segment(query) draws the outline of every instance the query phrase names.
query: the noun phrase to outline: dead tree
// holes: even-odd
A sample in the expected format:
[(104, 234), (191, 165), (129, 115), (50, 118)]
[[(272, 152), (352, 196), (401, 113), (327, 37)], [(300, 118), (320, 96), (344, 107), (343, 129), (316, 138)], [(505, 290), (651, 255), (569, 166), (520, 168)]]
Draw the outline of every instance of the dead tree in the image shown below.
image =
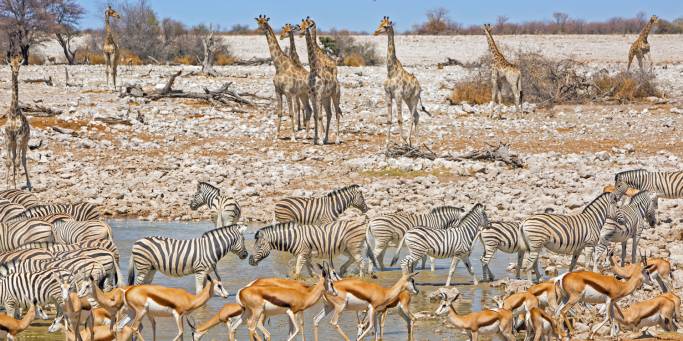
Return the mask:
[(214, 32), (211, 29), (206, 36), (202, 37), (202, 41), (204, 52), (204, 58), (202, 62), (202, 68), (201, 73), (208, 76), (218, 76), (217, 72), (213, 69), (214, 57), (216, 46), (216, 42), (213, 36)]

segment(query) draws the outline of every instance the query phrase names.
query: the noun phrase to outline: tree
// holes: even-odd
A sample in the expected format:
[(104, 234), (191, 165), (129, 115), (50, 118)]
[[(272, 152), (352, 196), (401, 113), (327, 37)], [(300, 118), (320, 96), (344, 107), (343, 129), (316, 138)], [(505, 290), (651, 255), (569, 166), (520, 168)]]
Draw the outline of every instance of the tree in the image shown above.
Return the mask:
[(565, 13), (561, 12), (556, 12), (552, 15), (555, 20), (555, 22), (558, 27), (559, 32), (557, 33), (563, 33), (565, 28), (565, 26), (569, 17), (569, 15)]
[(48, 11), (54, 0), (0, 0), (0, 30), (7, 33), (9, 45), (7, 50), (8, 56), (19, 54), (23, 57), (25, 66), (28, 64), (30, 47), (45, 40), (45, 36), (44, 32), (48, 32), (53, 29), (55, 24), (53, 14)]
[(75, 62), (75, 51), (72, 50), (71, 45), (72, 39), (79, 34), (78, 27), (79, 22), (85, 12), (83, 7), (74, 0), (56, 0), (51, 5), (49, 9), (53, 16), (55, 24), (55, 34), (58, 42), (62, 48), (68, 64), (73, 65)]
[(154, 11), (146, 0), (138, 0), (134, 2), (124, 2), (120, 7), (121, 20), (113, 20), (113, 24), (118, 34), (120, 48), (126, 49), (138, 56), (142, 58), (152, 57), (159, 59), (163, 51), (161, 26)]
[(459, 25), (455, 23), (449, 18), (447, 9), (442, 7), (430, 10), (426, 12), (427, 21), (414, 27), (414, 31), (418, 34), (445, 34), (454, 33), (459, 29)]

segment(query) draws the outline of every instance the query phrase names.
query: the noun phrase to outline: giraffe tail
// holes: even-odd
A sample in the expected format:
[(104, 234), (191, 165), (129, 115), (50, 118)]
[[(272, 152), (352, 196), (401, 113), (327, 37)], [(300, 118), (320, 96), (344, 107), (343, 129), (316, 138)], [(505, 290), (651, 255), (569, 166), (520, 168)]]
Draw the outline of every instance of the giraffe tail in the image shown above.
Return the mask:
[(423, 104), (421, 97), (419, 98), (420, 104), (420, 109), (429, 116), (432, 117), (432, 114), (428, 111), (426, 109), (424, 105)]

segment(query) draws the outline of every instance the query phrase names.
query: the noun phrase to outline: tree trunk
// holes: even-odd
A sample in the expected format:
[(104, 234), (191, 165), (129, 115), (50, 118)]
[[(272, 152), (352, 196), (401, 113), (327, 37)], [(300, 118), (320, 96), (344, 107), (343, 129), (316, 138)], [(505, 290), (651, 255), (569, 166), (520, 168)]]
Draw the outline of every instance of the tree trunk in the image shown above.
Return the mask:
[(71, 51), (70, 46), (70, 37), (61, 33), (56, 33), (56, 37), (58, 42), (62, 48), (66, 59), (69, 65), (74, 65), (75, 61), (75, 52)]
[(204, 58), (202, 64), (202, 68), (201, 72), (206, 75), (214, 76), (218, 75), (217, 74), (213, 67), (215, 48), (215, 41), (213, 37), (213, 30), (207, 36), (202, 38), (202, 40), (204, 51)]
[(30, 45), (26, 44), (21, 44), (20, 49), (21, 54), (23, 59), (23, 65), (29, 65), (29, 55)]

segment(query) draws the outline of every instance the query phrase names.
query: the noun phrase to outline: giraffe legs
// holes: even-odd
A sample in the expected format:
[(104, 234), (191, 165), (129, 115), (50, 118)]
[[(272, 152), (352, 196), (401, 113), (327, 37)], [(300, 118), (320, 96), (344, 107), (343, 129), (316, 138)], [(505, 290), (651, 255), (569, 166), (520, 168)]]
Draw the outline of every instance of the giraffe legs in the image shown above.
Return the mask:
[(29, 173), (28, 173), (26, 156), (28, 147), (28, 135), (27, 135), (23, 137), (22, 136), (21, 144), (20, 155), (23, 168), (25, 173), (26, 181), (26, 188), (29, 192), (30, 191), (32, 190), (32, 186), (29, 177)]
[(499, 103), (500, 103), (499, 98), (500, 98), (499, 89), (499, 80), (497, 71), (493, 70), (495, 71), (492, 71), (491, 80), (492, 85), (491, 96), (491, 101), (494, 103), (498, 102)]
[(277, 90), (276, 93), (277, 103), (276, 110), (277, 118), (276, 135), (274, 139), (274, 140), (278, 140), (280, 136), (280, 134), (283, 106), (283, 100), (282, 98), (284, 95), (281, 91)]
[(406, 101), (409, 111), (412, 117), (411, 122), (410, 130), (409, 131), (408, 144), (412, 146), (413, 131), (415, 134), (415, 144), (419, 146), (418, 133), (417, 127), (419, 122), (419, 114), (417, 111), (417, 105), (418, 101), (417, 97), (413, 97)]
[(403, 99), (400, 95), (395, 98), (396, 99), (397, 113), (397, 119), (399, 128), (399, 132), (401, 140), (401, 142), (405, 142), (406, 140), (403, 133), (403, 124), (402, 109)]
[[(5, 160), (7, 170), (6, 175), (6, 184), (9, 189), (10, 185), (10, 176), (11, 174), (10, 169), (15, 169), (16, 153), (16, 141), (13, 136), (9, 136), (7, 133), (6, 138), (6, 162)], [(16, 188), (16, 183), (14, 183), (14, 188)]]
[(651, 57), (651, 53), (648, 52), (648, 53), (644, 55), (646, 56), (650, 67), (650, 72), (653, 72), (654, 68), (654, 64)]
[(118, 49), (115, 49), (114, 53), (114, 57), (111, 63), (112, 63), (111, 73), (112, 75), (113, 85), (115, 91), (116, 89), (116, 85), (117, 69), (119, 57), (119, 53)]
[(340, 127), (340, 120), (342, 116), (342, 112), (340, 106), (340, 85), (337, 81), (337, 85), (335, 88), (335, 93), (333, 97), (333, 101), (334, 105), (336, 121), (336, 133), (335, 144), (340, 144), (341, 142)]
[(323, 140), (323, 144), (327, 144), (329, 139), (329, 134), (330, 124), (332, 120), (332, 114), (331, 99), (330, 97), (326, 97), (323, 101), (323, 103), (326, 115), (326, 121), (325, 136)]
[(385, 149), (388, 149), (390, 141), (391, 141), (391, 135), (392, 117), (393, 113), (392, 102), (393, 98), (391, 94), (387, 93), (385, 97), (386, 99), (387, 107), (388, 125), (386, 139), (385, 145)]
[(105, 65), (106, 83), (108, 87), (109, 85), (109, 80), (112, 60), (112, 56), (110, 53), (106, 53), (104, 54), (105, 58)]
[(291, 136), (291, 141), (296, 141), (296, 134), (295, 115), (299, 116), (298, 115), (298, 109), (296, 114), (294, 110), (293, 111), (294, 106), (298, 106), (299, 105), (295, 102), (298, 102), (298, 100), (295, 96), (291, 95), (286, 96), (286, 97), (289, 113), (291, 124), (292, 135)]

